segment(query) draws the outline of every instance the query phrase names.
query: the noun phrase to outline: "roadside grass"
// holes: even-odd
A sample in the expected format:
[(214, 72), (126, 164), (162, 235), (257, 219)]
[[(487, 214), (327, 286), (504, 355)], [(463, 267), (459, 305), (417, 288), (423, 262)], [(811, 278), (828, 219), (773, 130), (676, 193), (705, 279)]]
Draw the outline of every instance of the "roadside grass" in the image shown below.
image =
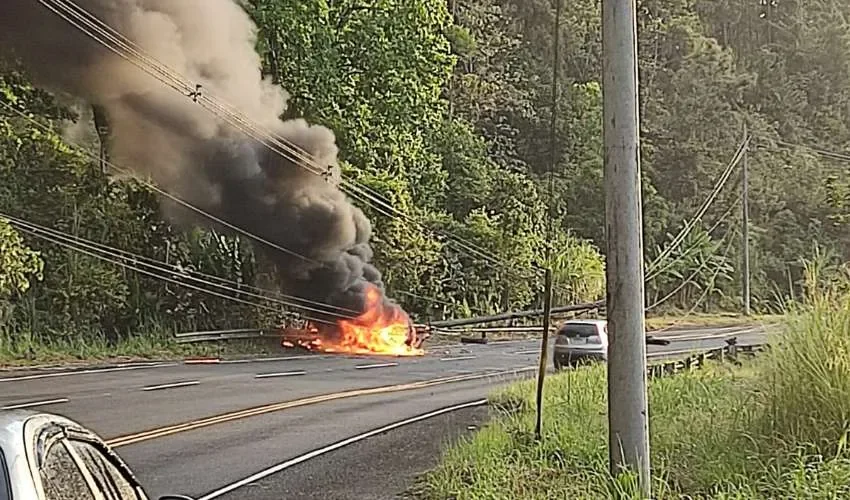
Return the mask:
[[(536, 443), (531, 432), (534, 426), (533, 381), (512, 385), (493, 394), (490, 400), (495, 419), (474, 437), (447, 451), (441, 465), (427, 476), (421, 492), (421, 498), (459, 499), (508, 498), (538, 499), (561, 498), (606, 498), (618, 489), (630, 491), (629, 482), (612, 483), (606, 474), (607, 458), (606, 380), (604, 366), (595, 366), (553, 376), (547, 382), (544, 404), (544, 440)], [(657, 473), (656, 491), (672, 491), (678, 483), (680, 490), (710, 490), (713, 477), (733, 475), (736, 465), (746, 461), (744, 428), (749, 415), (735, 411), (742, 406), (746, 387), (752, 383), (753, 373), (738, 373), (718, 364), (706, 370), (655, 381), (651, 386), (651, 421), (653, 460)], [(736, 450), (735, 456), (716, 460), (728, 450)], [(726, 432), (711, 432), (721, 420)]]
[(109, 339), (102, 335), (94, 334), (45, 339), (25, 333), (17, 333), (12, 336), (0, 330), (0, 369), (20, 368), (47, 365), (63, 365), (88, 364), (102, 362), (119, 362), (178, 359), (186, 357), (229, 356), (258, 356), (274, 352), (274, 346), (248, 340), (243, 341), (215, 342), (192, 344), (180, 344), (175, 341), (174, 332), (152, 327), (141, 334), (115, 340)]
[(0, 336), (0, 368), (24, 367), (37, 365), (87, 363), (111, 360), (124, 361), (158, 359), (167, 359), (186, 355), (201, 354), (210, 348), (193, 346), (188, 348), (175, 343), (169, 336), (161, 334), (150, 334), (112, 341), (100, 336), (59, 338), (50, 340), (36, 339), (26, 335), (16, 335), (14, 339), (7, 336)]
[[(699, 371), (652, 380), (649, 387), (651, 448), (653, 471), (653, 498), (756, 499), (781, 498), (850, 499), (850, 294), (845, 288), (831, 286), (827, 289), (813, 288), (805, 304), (791, 307), (783, 323), (786, 332), (770, 352), (740, 367), (714, 363)], [(638, 498), (635, 477), (626, 475), (613, 480), (607, 471), (607, 394), (605, 366), (601, 365), (565, 372), (548, 378), (544, 398), (544, 440), (534, 441), (534, 381), (513, 384), (490, 395), (493, 420), (475, 435), (446, 450), (441, 463), (418, 483), (413, 495), (424, 500), (449, 499), (473, 499)]]

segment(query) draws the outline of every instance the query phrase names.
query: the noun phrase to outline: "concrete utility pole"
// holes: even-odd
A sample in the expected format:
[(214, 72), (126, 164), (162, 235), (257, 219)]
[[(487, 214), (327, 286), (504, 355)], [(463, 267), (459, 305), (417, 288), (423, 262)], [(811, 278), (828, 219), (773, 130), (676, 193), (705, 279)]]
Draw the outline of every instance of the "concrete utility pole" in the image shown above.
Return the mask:
[(635, 0), (602, 0), (603, 62), (604, 172), (606, 197), (607, 277), (607, 301), (609, 336), (608, 375), (609, 453), (611, 473), (616, 476), (627, 470), (638, 473), (643, 497), (650, 498), (650, 464), (649, 460), (645, 328), (644, 310), (645, 302), (642, 231), (642, 215), (639, 134), (636, 5)]
[(742, 158), (742, 222), (743, 246), (742, 250), (743, 258), (743, 274), (742, 278), (743, 286), (743, 310), (745, 317), (751, 314), (750, 270), (749, 247), (749, 219), (748, 196), (748, 146), (747, 142), (748, 136), (748, 130), (745, 122), (743, 129), (743, 138), (745, 145)]

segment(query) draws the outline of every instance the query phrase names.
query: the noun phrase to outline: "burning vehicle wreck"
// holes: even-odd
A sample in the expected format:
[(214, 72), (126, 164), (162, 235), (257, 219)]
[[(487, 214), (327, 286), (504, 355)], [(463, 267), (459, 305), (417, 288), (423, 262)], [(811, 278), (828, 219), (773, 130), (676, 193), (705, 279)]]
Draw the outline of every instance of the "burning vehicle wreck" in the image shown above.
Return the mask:
[(340, 336), (339, 332), (317, 328), (308, 323), (303, 328), (283, 327), (279, 329), (282, 346), (286, 348), (301, 348), (309, 351), (331, 353), (400, 356), (417, 356), (425, 353), (422, 346), (430, 335), (425, 325), (409, 325), (402, 330), (384, 330), (373, 336), (374, 340), (368, 343), (351, 342), (348, 337)]
[(386, 300), (377, 288), (371, 288), (367, 291), (365, 311), (356, 317), (318, 319), (304, 318), (297, 314), (291, 315), (279, 329), (282, 346), (288, 348), (301, 348), (311, 351), (334, 353), (401, 356), (415, 356), (424, 354), (423, 344), (430, 336), (430, 329), (425, 325), (415, 325), (408, 316), (398, 305)]

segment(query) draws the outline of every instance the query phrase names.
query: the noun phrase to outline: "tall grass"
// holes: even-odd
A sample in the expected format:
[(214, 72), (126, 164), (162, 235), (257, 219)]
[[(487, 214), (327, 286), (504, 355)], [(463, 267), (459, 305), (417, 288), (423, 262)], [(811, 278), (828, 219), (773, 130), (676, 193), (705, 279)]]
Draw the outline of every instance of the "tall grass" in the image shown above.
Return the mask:
[[(746, 499), (791, 498), (850, 498), (850, 291), (850, 273), (816, 259), (807, 264), (806, 300), (791, 307), (784, 322), (785, 332), (770, 352), (742, 367), (714, 364), (705, 370), (652, 381), (649, 387), (653, 499), (687, 498)], [(447, 450), (439, 467), (424, 477), (415, 494), (424, 499), (473, 499), (638, 498), (637, 482), (632, 475), (613, 479), (607, 472), (606, 374), (603, 365), (552, 376), (545, 391), (544, 439), (538, 443), (532, 436), (534, 417), (532, 381), (513, 385), (491, 395), (493, 421), (476, 435)]]
[(846, 445), (847, 435), (850, 430), (850, 290), (850, 275), (846, 268), (830, 269), (826, 263), (817, 259), (805, 263), (806, 302), (792, 306), (786, 319), (786, 330), (774, 352), (766, 358), (760, 374), (760, 386), (766, 411), (760, 430), (777, 444), (793, 447), (806, 446), (825, 454), (833, 455)]
[[(448, 450), (440, 465), (426, 477), (418, 493), (421, 498), (446, 499), (527, 499), (637, 497), (635, 477), (627, 476), (612, 480), (607, 473), (606, 375), (602, 365), (550, 377), (545, 396), (544, 439), (538, 443), (533, 437), (534, 416), (532, 382), (511, 385), (491, 396), (494, 420), (473, 437)], [(733, 373), (727, 367), (717, 366), (708, 370), (657, 381), (650, 386), (652, 451), (655, 471), (653, 485), (657, 498), (676, 498), (676, 492), (711, 492), (718, 477), (734, 478), (748, 459), (748, 439), (741, 431), (747, 427), (751, 415), (738, 411), (745, 403), (745, 389), (754, 381), (751, 373)]]

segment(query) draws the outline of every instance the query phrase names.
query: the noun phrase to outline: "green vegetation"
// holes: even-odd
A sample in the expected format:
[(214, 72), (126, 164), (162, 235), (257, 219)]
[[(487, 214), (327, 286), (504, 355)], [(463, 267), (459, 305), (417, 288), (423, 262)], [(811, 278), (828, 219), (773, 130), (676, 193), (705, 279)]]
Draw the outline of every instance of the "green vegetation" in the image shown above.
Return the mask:
[[(557, 303), (591, 301), (603, 297), (604, 204), (602, 182), (599, 0), (570, 1), (561, 23), (561, 71), (558, 102), (551, 103), (553, 0), (380, 0), (367, 5), (358, 0), (250, 0), (243, 3), (257, 24), (264, 71), (291, 94), (287, 118), (302, 117), (336, 131), (344, 173), (380, 194), (429, 230), (364, 206), (373, 223), (375, 259), (388, 290), (418, 321), (538, 306), (542, 275), (528, 276), (553, 244)], [(850, 191), (845, 160), (810, 149), (839, 150), (850, 141), (850, 24), (850, 6), (839, 0), (785, 1), (762, 4), (726, 1), (646, 0), (640, 6), (640, 54), (647, 263), (654, 262), (687, 220), (692, 217), (739, 146), (744, 123), (755, 136), (750, 152), (754, 307), (761, 313), (780, 312), (785, 301), (803, 294), (801, 258), (814, 240), (844, 261), (850, 260)], [(0, 211), (129, 252), (262, 289), (275, 289), (274, 272), (244, 238), (176, 227), (162, 211), (156, 195), (139, 182), (110, 180), (93, 160), (68, 145), (72, 140), (98, 153), (100, 145), (89, 108), (35, 87), (10, 56), (0, 62), (0, 100), (56, 131), (49, 133), (0, 106)], [(156, 346), (141, 351), (172, 350), (167, 338), (176, 331), (267, 326), (280, 318), (267, 309), (163, 283), (0, 226), (0, 358), (39, 357), (43, 351), (78, 356), (124, 352), (124, 346)], [(739, 309), (739, 216), (735, 175), (686, 241), (654, 265), (646, 292), (658, 315), (682, 310), (704, 313)], [(546, 174), (555, 152), (555, 238), (547, 243), (543, 219), (548, 202)], [(496, 265), (435, 237), (431, 230), (454, 233), (502, 264)], [(554, 112), (559, 118), (552, 152), (549, 127)]]
[[(649, 387), (651, 444), (654, 498), (843, 498), (850, 494), (850, 450), (847, 446), (850, 428), (850, 268), (834, 269), (827, 281), (823, 261), (806, 264), (808, 283), (822, 283), (807, 287), (807, 302), (791, 307), (781, 340), (769, 353), (741, 366), (715, 364), (704, 370), (653, 380)], [(545, 439), (541, 442), (534, 441), (534, 394), (532, 381), (512, 385), (491, 396), (494, 420), (473, 437), (448, 450), (441, 465), (426, 477), (417, 496), (423, 499), (572, 498), (635, 497), (634, 477), (612, 480), (607, 472), (606, 379), (604, 365), (555, 375), (547, 380), (545, 396)]]
[(0, 265), (0, 297), (7, 298), (13, 293), (24, 293), (30, 288), (30, 278), (34, 276), (40, 280), (43, 264), (38, 254), (25, 246), (19, 234), (9, 225), (7, 220), (0, 219), (0, 257), (2, 261)]
[(646, 318), (647, 331), (660, 330), (684, 329), (702, 327), (724, 327), (743, 326), (757, 324), (774, 324), (784, 320), (784, 315), (778, 314), (770, 314), (746, 316), (736, 313), (698, 313), (687, 314), (689, 311), (672, 311), (666, 314)]

